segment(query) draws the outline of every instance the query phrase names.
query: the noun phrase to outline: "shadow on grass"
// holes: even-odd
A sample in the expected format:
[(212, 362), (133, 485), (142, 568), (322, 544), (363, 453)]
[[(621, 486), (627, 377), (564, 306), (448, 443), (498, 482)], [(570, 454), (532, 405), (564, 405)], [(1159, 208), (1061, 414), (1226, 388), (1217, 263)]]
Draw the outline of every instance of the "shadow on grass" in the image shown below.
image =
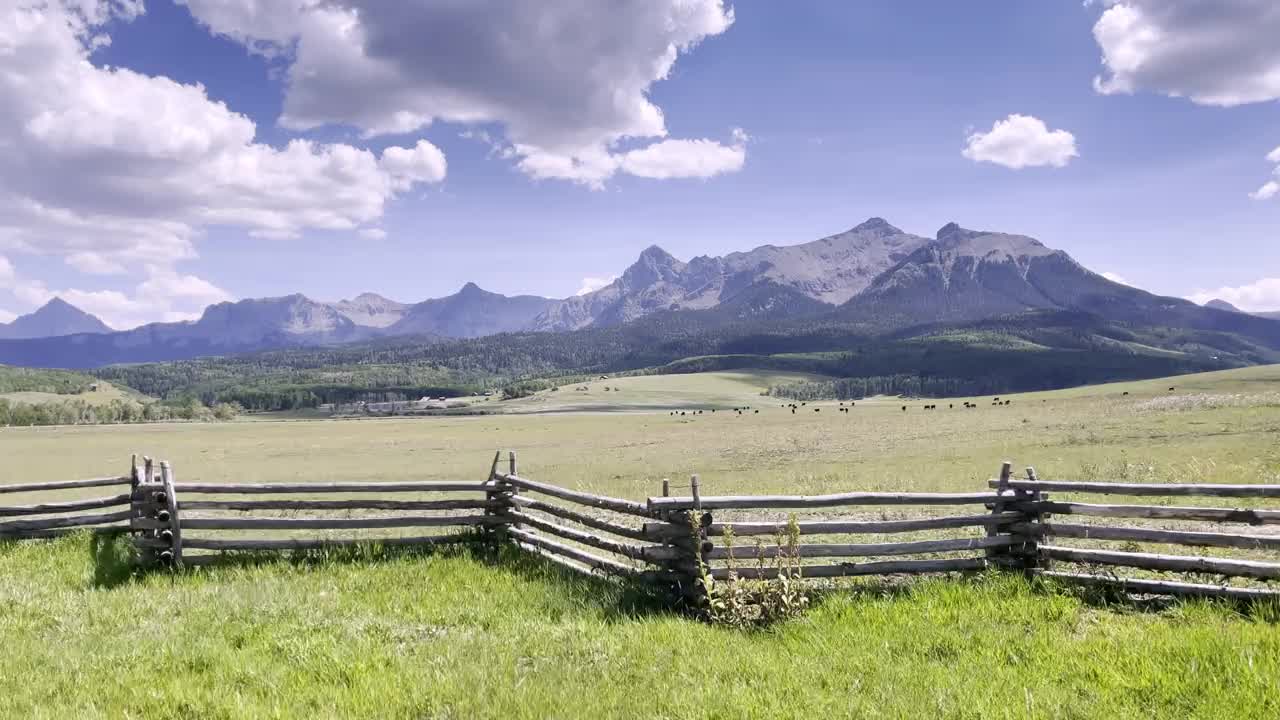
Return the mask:
[(475, 534), (460, 542), (429, 545), (386, 545), (373, 540), (363, 544), (292, 550), (235, 551), (201, 556), (201, 564), (175, 572), (165, 567), (137, 568), (132, 544), (128, 537), (93, 536), (90, 544), (95, 587), (111, 588), (147, 575), (199, 573), (224, 569), (242, 569), (281, 565), (321, 568), (336, 564), (356, 565), (419, 558), (464, 558), (492, 568), (509, 572), (523, 580), (553, 584), (571, 603), (600, 611), (606, 619), (621, 619), (660, 613), (676, 613), (667, 595), (649, 584), (633, 580), (581, 573), (510, 545), (492, 546), (481, 535)]
[(90, 553), (93, 565), (93, 586), (100, 588), (111, 588), (127, 582), (134, 577), (137, 571), (131, 539), (125, 534), (91, 534), (89, 538)]

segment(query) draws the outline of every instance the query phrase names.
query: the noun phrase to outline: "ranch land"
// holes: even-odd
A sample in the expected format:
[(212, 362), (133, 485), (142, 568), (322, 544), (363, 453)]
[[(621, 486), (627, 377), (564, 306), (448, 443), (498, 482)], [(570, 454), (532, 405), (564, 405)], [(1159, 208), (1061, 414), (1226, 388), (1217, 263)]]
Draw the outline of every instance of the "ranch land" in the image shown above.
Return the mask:
[[(993, 571), (965, 576), (831, 583), (803, 616), (758, 630), (719, 628), (662, 608), (608, 580), (579, 577), (529, 555), (491, 558), (465, 549), (399, 552), (385, 549), (270, 559), (256, 556), (177, 572), (128, 573), (125, 544), (80, 533), (49, 541), (0, 542), (0, 716), (9, 717), (621, 717), (1274, 718), (1280, 715), (1280, 604), (1211, 601), (1129, 602)], [(1003, 397), (797, 402), (761, 394), (770, 386), (801, 377), (751, 371), (599, 379), (492, 405), (502, 413), (478, 416), (315, 420), (260, 415), (228, 422), (0, 429), (1, 485), (125, 474), (135, 452), (170, 461), (177, 483), (484, 481), (496, 449), (516, 450), (522, 477), (636, 501), (659, 494), (664, 477), (682, 495), (696, 472), (704, 495), (811, 494), (858, 491), (980, 492), (1008, 459), (1017, 471), (1033, 465), (1040, 478), (1153, 483), (1280, 483), (1280, 365)], [(0, 505), (43, 501), (32, 494), (12, 493)], [(60, 494), (59, 500), (102, 494), (89, 488)], [(1249, 507), (1280, 508), (1280, 500), (1248, 500)]]

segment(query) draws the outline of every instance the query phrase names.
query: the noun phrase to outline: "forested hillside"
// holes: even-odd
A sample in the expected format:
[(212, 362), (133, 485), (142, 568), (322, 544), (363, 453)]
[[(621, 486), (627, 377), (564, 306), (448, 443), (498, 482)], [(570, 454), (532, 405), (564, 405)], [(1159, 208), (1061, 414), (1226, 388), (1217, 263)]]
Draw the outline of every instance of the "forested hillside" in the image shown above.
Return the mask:
[(664, 313), (621, 326), (560, 333), (512, 333), (451, 342), (403, 339), (321, 348), (295, 349), (232, 357), (108, 367), (95, 374), (161, 398), (195, 398), (205, 403), (236, 402), (251, 410), (277, 410), (356, 400), (403, 400), (428, 395), (458, 396), (527, 380), (575, 374), (634, 372), (689, 372), (747, 367), (813, 372), (836, 378), (861, 378), (881, 389), (932, 394), (977, 393), (1054, 388), (1112, 380), (1140, 378), (1280, 361), (1280, 354), (1230, 334), (1163, 328), (1130, 328), (1081, 312), (1045, 311), (1018, 314), (962, 325), (928, 325), (884, 335), (871, 334), (863, 325), (820, 317), (787, 322), (734, 320), (720, 309)]

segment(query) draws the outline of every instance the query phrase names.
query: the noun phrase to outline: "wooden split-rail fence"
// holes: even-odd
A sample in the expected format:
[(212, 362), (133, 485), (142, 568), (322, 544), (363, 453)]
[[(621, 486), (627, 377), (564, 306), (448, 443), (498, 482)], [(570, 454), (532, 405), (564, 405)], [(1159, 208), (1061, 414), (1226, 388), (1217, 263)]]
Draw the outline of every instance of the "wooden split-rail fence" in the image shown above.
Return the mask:
[[(446, 482), (239, 484), (179, 483), (169, 463), (135, 460), (126, 476), (61, 482), (0, 485), (0, 495), (38, 494), (38, 503), (0, 506), (0, 539), (46, 538), (77, 531), (131, 535), (142, 567), (188, 567), (218, 562), (227, 552), (301, 550), (360, 545), (432, 545), (475, 542), (512, 545), (582, 573), (624, 577), (669, 589), (686, 602), (698, 603), (715, 582), (785, 577), (808, 580), (861, 576), (900, 576), (1004, 569), (1073, 584), (1109, 587), (1132, 594), (1212, 596), (1234, 598), (1280, 597), (1267, 583), (1280, 579), (1280, 485), (1181, 484), (1044, 481), (1029, 467), (1024, 478), (1015, 478), (1007, 461), (985, 490), (967, 493), (859, 492), (820, 495), (704, 496), (694, 475), (684, 495), (672, 495), (665, 480), (662, 494), (638, 502), (535, 481), (518, 473), (515, 454), (497, 454), (484, 481)], [(79, 495), (103, 487), (120, 491), (100, 497), (48, 500), (49, 494), (67, 490)], [(1233, 506), (1168, 504), (1187, 497), (1226, 498)], [(1157, 499), (1144, 504), (1101, 503), (1114, 496)], [(1151, 546), (1195, 548), (1178, 554), (1152, 553)]]

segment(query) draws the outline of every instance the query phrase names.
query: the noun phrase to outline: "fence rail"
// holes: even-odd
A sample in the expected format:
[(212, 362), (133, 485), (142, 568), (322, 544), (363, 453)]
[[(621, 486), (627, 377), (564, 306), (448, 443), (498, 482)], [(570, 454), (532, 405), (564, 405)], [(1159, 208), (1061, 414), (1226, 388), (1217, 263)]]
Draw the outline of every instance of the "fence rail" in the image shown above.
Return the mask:
[[(222, 552), (308, 550), (376, 542), (390, 546), (438, 545), (479, 541), (512, 545), (579, 572), (628, 577), (673, 588), (678, 596), (697, 603), (705, 599), (706, 579), (793, 577), (797, 580), (967, 572), (996, 567), (1062, 583), (1111, 587), (1130, 593), (1249, 598), (1280, 596), (1268, 583), (1280, 579), (1280, 532), (1267, 531), (1280, 523), (1278, 508), (1102, 503), (1049, 495), (1161, 497), (1221, 497), (1263, 502), (1280, 497), (1280, 485), (1115, 483), (1042, 480), (1028, 467), (1025, 479), (1015, 479), (1007, 461), (985, 491), (964, 493), (852, 492), (817, 495), (701, 496), (698, 476), (692, 476), (689, 496), (670, 496), (665, 480), (662, 495), (638, 501), (562, 487), (520, 475), (513, 452), (502, 469), (500, 451), (482, 482), (188, 483), (176, 482), (172, 466), (135, 456), (127, 476), (0, 486), (0, 494), (40, 493), (26, 502), (0, 506), (0, 539), (46, 538), (79, 531), (131, 534), (141, 564), (179, 566), (215, 563)], [(117, 486), (124, 491), (93, 497), (48, 498), (44, 494)], [(1152, 545), (1198, 548), (1196, 555), (1150, 552)], [(1206, 574), (1223, 578), (1218, 584), (1202, 582)]]

